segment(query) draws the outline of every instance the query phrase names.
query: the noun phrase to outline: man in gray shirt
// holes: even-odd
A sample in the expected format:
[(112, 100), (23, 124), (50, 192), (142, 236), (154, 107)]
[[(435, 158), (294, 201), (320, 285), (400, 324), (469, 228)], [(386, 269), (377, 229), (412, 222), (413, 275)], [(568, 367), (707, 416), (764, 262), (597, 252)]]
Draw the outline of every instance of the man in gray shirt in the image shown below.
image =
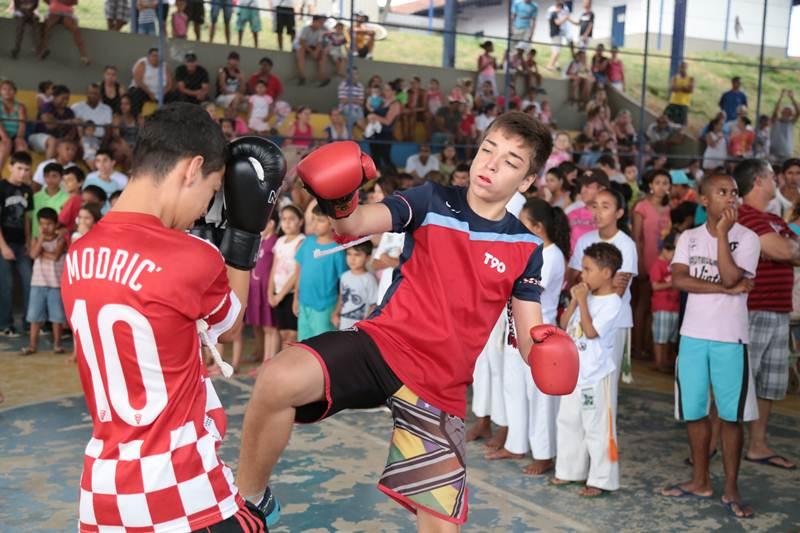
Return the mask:
[[(800, 106), (795, 99), (794, 94), (792, 90), (782, 89), (781, 94), (777, 102), (771, 118), (771, 141), (770, 154), (775, 162), (779, 163), (791, 157), (793, 152), (794, 130), (795, 125), (800, 117)], [(783, 104), (783, 99), (785, 95), (791, 102), (793, 106)]]
[(310, 25), (303, 27), (294, 45), (295, 53), (299, 75), (298, 80), (299, 85), (304, 85), (306, 80), (305, 71), (305, 60), (307, 56), (313, 59), (317, 64), (317, 75), (320, 81), (320, 87), (327, 86), (331, 79), (325, 74), (325, 63), (326, 57), (323, 40), (326, 32), (324, 25), (325, 17), (320, 15), (315, 15)]

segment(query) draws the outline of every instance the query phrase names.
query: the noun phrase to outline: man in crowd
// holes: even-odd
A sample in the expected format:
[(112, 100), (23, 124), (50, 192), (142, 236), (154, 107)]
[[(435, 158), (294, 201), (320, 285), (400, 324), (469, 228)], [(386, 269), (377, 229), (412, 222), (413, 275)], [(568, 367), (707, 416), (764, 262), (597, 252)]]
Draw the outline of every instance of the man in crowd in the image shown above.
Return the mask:
[(298, 71), (298, 81), (299, 85), (304, 85), (306, 80), (305, 69), (305, 60), (307, 56), (316, 62), (317, 76), (320, 81), (320, 87), (326, 86), (330, 81), (325, 72), (325, 63), (326, 59), (325, 49), (323, 45), (323, 38), (327, 32), (324, 26), (325, 17), (320, 15), (315, 15), (312, 19), (312, 23), (302, 29), (294, 47), (295, 54)]
[[(800, 105), (796, 102), (793, 90), (782, 89), (781, 94), (775, 106), (771, 119), (770, 154), (777, 162), (781, 162), (792, 157), (794, 146), (794, 128), (800, 118)], [(784, 97), (788, 98), (791, 102), (792, 106), (784, 103)]]
[(688, 121), (688, 115), (694, 90), (694, 78), (688, 75), (688, 66), (685, 61), (680, 63), (679, 70), (672, 78), (669, 104), (664, 113), (674, 123), (686, 126)]
[(364, 115), (363, 110), (364, 106), (365, 94), (364, 86), (359, 80), (358, 76), (359, 72), (358, 67), (354, 65), (352, 68), (352, 77), (347, 77), (340, 82), (337, 93), (340, 111), (348, 122), (357, 125), (362, 128), (364, 127)]
[(175, 78), (177, 89), (180, 94), (179, 99), (191, 103), (199, 104), (209, 99), (209, 76), (207, 70), (198, 64), (195, 52), (189, 52), (184, 55), (185, 63), (177, 67), (175, 73)]
[(535, 30), (538, 13), (538, 4), (532, 0), (521, 0), (513, 4), (512, 11), (512, 24), (513, 30), (512, 37), (515, 42), (529, 43), (532, 39)]
[(741, 78), (737, 76), (731, 79), (732, 89), (724, 93), (723, 93), (719, 101), (719, 106), (721, 110), (725, 112), (726, 116), (725, 121), (732, 121), (736, 120), (737, 114), (737, 109), (742, 105), (747, 106), (748, 103), (746, 94), (741, 89)]
[(439, 170), (439, 159), (431, 156), (431, 149), (430, 145), (424, 144), (420, 146), (419, 153), (411, 155), (407, 159), (405, 167), (405, 172), (410, 173), (415, 179), (419, 180), (424, 179), (428, 172)]
[(77, 140), (78, 134), (75, 124), (76, 120), (75, 114), (68, 104), (70, 96), (70, 91), (65, 85), (56, 85), (53, 90), (53, 98), (52, 102), (44, 104), (39, 110), (37, 119), (36, 132), (29, 137), (29, 145), (33, 151), (45, 153), (46, 158), (54, 158), (57, 142), (62, 139), (69, 140)]
[(247, 83), (247, 94), (254, 94), (256, 85), (259, 80), (263, 81), (266, 85), (266, 94), (270, 96), (276, 103), (282, 95), (283, 91), (282, 84), (278, 76), (272, 73), (273, 63), (269, 57), (263, 57), (259, 62), (259, 70), (254, 73), (249, 79)]
[(101, 101), (100, 88), (98, 83), (90, 83), (87, 89), (86, 100), (72, 105), (71, 109), (80, 123), (91, 121), (96, 125), (94, 136), (101, 142), (106, 136), (106, 127), (111, 124), (113, 117), (113, 111), (109, 106)]
[(362, 12), (356, 13), (356, 23), (354, 28), (355, 40), (355, 52), (360, 58), (372, 59), (375, 42), (375, 32), (366, 25), (369, 19), (367, 15)]
[(164, 101), (173, 91), (173, 80), (171, 71), (166, 62), (161, 62), (158, 48), (150, 48), (146, 56), (139, 59), (133, 66), (133, 79), (128, 93), (131, 99), (135, 114), (139, 114), (145, 102), (157, 102), (160, 90), (164, 96)]

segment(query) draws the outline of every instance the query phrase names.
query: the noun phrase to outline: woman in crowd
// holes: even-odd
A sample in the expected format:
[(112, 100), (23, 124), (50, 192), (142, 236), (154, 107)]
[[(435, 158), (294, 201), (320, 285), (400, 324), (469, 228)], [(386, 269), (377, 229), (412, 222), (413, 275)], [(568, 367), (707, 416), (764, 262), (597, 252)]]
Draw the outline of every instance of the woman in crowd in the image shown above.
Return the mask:
[(25, 106), (16, 100), (16, 85), (10, 80), (3, 80), (0, 84), (0, 173), (4, 169), (5, 162), (11, 153), (18, 151), (26, 151), (28, 147), (25, 137), (27, 115)]

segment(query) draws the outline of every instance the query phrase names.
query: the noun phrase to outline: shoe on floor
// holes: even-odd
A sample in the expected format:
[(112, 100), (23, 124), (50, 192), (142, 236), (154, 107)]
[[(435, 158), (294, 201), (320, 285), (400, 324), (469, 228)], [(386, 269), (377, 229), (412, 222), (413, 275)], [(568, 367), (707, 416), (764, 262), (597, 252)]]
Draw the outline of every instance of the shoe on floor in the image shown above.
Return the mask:
[(276, 525), (280, 518), (281, 507), (276, 497), (273, 495), (269, 486), (267, 486), (261, 500), (257, 505), (258, 509), (264, 514), (267, 526), (271, 528)]
[(0, 332), (0, 336), (11, 338), (16, 338), (20, 336), (20, 334), (13, 328), (9, 327), (4, 329)]

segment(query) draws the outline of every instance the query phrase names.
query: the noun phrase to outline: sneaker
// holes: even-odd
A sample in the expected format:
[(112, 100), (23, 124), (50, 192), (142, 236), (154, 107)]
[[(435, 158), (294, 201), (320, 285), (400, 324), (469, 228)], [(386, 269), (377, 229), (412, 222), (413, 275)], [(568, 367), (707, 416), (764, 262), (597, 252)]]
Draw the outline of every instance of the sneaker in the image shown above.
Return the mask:
[(16, 338), (20, 336), (20, 334), (13, 328), (11, 327), (3, 329), (0, 333), (0, 336), (11, 338)]
[(266, 523), (269, 529), (276, 525), (280, 518), (281, 506), (277, 499), (273, 495), (269, 486), (267, 486), (261, 500), (257, 505), (258, 509), (264, 514)]

